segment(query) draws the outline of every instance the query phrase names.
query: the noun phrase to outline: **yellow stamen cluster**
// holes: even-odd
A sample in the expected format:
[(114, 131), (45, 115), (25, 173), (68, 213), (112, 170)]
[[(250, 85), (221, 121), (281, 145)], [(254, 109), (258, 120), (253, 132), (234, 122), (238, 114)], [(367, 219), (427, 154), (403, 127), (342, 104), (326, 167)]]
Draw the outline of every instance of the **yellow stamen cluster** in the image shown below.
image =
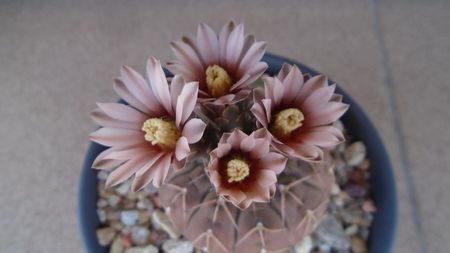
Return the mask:
[(227, 74), (226, 70), (217, 65), (213, 65), (208, 67), (205, 74), (206, 74), (206, 81), (208, 90), (211, 96), (215, 97), (216, 98), (220, 97), (228, 93), (232, 85), (232, 80), (228, 73)]
[(227, 162), (227, 166), (226, 170), (228, 178), (227, 180), (229, 182), (227, 183), (240, 182), (250, 175), (250, 169), (249, 164), (244, 160), (239, 158), (235, 158)]
[(142, 129), (145, 133), (145, 140), (150, 141), (153, 145), (157, 145), (163, 149), (175, 149), (178, 140), (180, 136), (180, 133), (173, 120), (170, 120), (158, 118), (151, 118), (143, 122)]
[(304, 116), (300, 110), (295, 108), (289, 108), (281, 111), (275, 114), (274, 120), (270, 130), (275, 136), (281, 139), (285, 139), (289, 137), (292, 132), (301, 127), (302, 123), (304, 119)]

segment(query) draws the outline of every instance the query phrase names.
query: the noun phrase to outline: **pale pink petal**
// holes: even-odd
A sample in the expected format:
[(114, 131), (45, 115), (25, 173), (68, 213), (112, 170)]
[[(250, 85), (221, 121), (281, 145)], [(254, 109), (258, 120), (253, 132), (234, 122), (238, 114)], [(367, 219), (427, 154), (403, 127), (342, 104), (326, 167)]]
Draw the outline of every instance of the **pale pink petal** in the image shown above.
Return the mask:
[(135, 177), (139, 177), (141, 176), (160, 159), (166, 154), (163, 152), (158, 152), (156, 153), (151, 153), (147, 155), (148, 159), (148, 163), (143, 167), (136, 172)]
[(213, 184), (216, 189), (220, 187), (221, 183), (221, 177), (219, 173), (218, 174), (217, 170), (211, 170), (209, 174), (210, 179), (212, 184)]
[(179, 170), (183, 169), (186, 166), (187, 160), (186, 158), (180, 161), (176, 159), (173, 159), (172, 161), (172, 165), (175, 170)]
[(340, 143), (344, 140), (344, 136), (340, 130), (334, 127), (330, 126), (323, 126), (319, 127), (316, 127), (307, 132), (300, 134), (297, 138), (304, 142), (308, 144), (313, 145), (324, 147), (332, 147)]
[(282, 81), (284, 82), (284, 80), (289, 73), (290, 73), (292, 67), (293, 66), (287, 63), (283, 63), (283, 64), (279, 72), (276, 77)]
[(98, 108), (95, 109), (95, 110), (91, 112), (91, 117), (93, 121), (97, 124), (101, 126), (112, 128), (121, 128), (135, 130), (140, 130), (142, 126), (140, 125), (142, 124), (138, 124), (131, 122), (127, 122), (114, 119), (107, 115), (102, 111)]
[(260, 61), (263, 56), (265, 52), (267, 43), (262, 41), (258, 41), (260, 42), (256, 42), (253, 44), (251, 46), (243, 57), (239, 64), (238, 69), (238, 75), (242, 75), (242, 74), (247, 72), (256, 64)]
[(268, 121), (263, 108), (260, 104), (256, 103), (254, 103), (250, 110), (254, 115), (258, 121), (262, 126), (267, 127), (268, 125)]
[(251, 76), (246, 82), (246, 85), (248, 85), (247, 83), (251, 83), (255, 81), (259, 78), (261, 77), (261, 76), (265, 71), (268, 67), (267, 63), (265, 62), (257, 62), (248, 72), (248, 74)]
[(136, 176), (131, 186), (132, 190), (136, 192), (140, 190), (152, 181), (154, 186), (159, 187), (165, 179), (164, 175), (168, 175), (167, 174), (170, 168), (171, 154), (166, 154), (153, 163), (147, 170), (139, 176)]
[(172, 73), (176, 75), (180, 75), (184, 77), (187, 81), (192, 81), (196, 79), (197, 79), (197, 77), (196, 72), (189, 68), (189, 66), (186, 66), (181, 63), (175, 61), (171, 61), (167, 63), (166, 68)]
[(156, 153), (156, 150), (149, 149), (149, 146), (145, 144), (134, 147), (133, 147), (121, 150), (117, 150), (110, 153), (105, 156), (105, 159), (124, 160), (129, 160), (135, 157), (139, 157), (147, 155), (151, 156), (154, 153)]
[[(242, 202), (269, 202), (271, 197), (270, 194), (270, 188), (266, 185), (260, 185), (259, 182), (251, 186), (245, 193), (247, 195), (247, 199)], [(248, 208), (249, 204), (247, 203), (242, 203), (243, 206), (247, 206)]]
[(143, 77), (138, 73), (129, 67), (127, 66), (123, 66), (120, 71), (121, 75), (121, 79), (127, 88), (133, 95), (136, 98), (143, 104), (153, 112), (157, 113), (161, 113), (163, 111), (163, 107), (161, 105), (156, 99), (152, 91)]
[(193, 118), (186, 122), (186, 124), (185, 124), (182, 132), (182, 136), (186, 137), (189, 144), (195, 143), (199, 141), (203, 135), (203, 133), (206, 127), (206, 125), (202, 120), (197, 118)]
[(244, 39), (245, 41), (244, 32), (244, 28), (243, 24), (238, 24), (240, 25), (236, 26), (229, 36), (226, 47), (227, 47), (226, 51), (226, 55), (225, 57), (227, 70), (232, 72), (233, 73), (236, 69), (238, 60), (244, 46)]
[(147, 114), (154, 114), (155, 112), (151, 110), (144, 104), (137, 99), (128, 89), (122, 81), (118, 78), (114, 78), (114, 83), (113, 87), (117, 95), (127, 102), (128, 104), (141, 111)]
[(179, 138), (176, 144), (175, 154), (177, 159), (180, 160), (181, 160), (187, 157), (190, 153), (190, 149), (187, 138), (183, 136)]
[(141, 156), (141, 157), (136, 158), (128, 161), (124, 163), (124, 164), (117, 168), (108, 175), (105, 185), (107, 187), (112, 187), (117, 185), (123, 182), (133, 175), (133, 174), (143, 166), (144, 166), (147, 161), (146, 158)]
[(252, 77), (248, 74), (244, 74), (235, 84), (234, 83), (230, 89), (231, 92), (241, 89), (247, 86), (248, 86), (249, 82), (247, 81)]
[(338, 102), (329, 102), (327, 106), (316, 111), (311, 112), (310, 114), (305, 115), (305, 126), (318, 126), (330, 124), (332, 123), (341, 117), (347, 110), (349, 106), (345, 104)]
[(231, 189), (221, 188), (221, 193), (223, 193), (223, 195), (228, 196), (233, 203), (238, 204), (245, 200), (246, 199), (246, 195), (241, 190), (237, 189)]
[(285, 168), (287, 160), (287, 158), (280, 154), (275, 152), (269, 152), (269, 153), (262, 157), (260, 161), (262, 165), (265, 169), (273, 171), (277, 174), (281, 173)]
[(266, 114), (267, 122), (271, 122), (272, 107), (274, 107), (274, 103), (272, 103), (272, 100), (268, 99), (262, 99), (261, 101), (263, 105), (264, 110)]
[(217, 158), (221, 158), (228, 154), (232, 148), (232, 145), (228, 143), (218, 143), (218, 146), (216, 150), (215, 149)]
[(270, 143), (270, 139), (265, 139), (257, 138), (259, 139), (255, 139), (255, 147), (250, 152), (251, 157), (254, 159), (259, 159), (263, 157), (269, 153)]
[(291, 142), (288, 144), (295, 152), (294, 154), (290, 154), (298, 158), (310, 161), (316, 161), (321, 160), (323, 156), (323, 151), (319, 148), (305, 143), (301, 143)]
[(158, 168), (155, 172), (155, 175), (153, 181), (153, 185), (158, 188), (162, 185), (167, 177), (171, 170), (171, 165), (172, 157), (170, 154), (166, 154), (161, 160), (160, 162), (159, 169)]
[(258, 172), (258, 178), (257, 182), (262, 186), (269, 186), (276, 183), (277, 181), (277, 177), (275, 171), (263, 169)]
[(203, 23), (198, 26), (197, 35), (197, 44), (200, 49), (201, 47), (200, 53), (206, 65), (208, 66), (219, 62), (219, 44), (217, 34), (206, 24)]
[(97, 103), (98, 107), (110, 117), (121, 121), (138, 123), (136, 124), (138, 125), (142, 124), (145, 120), (149, 118), (148, 116), (127, 105), (116, 103)]
[(199, 76), (203, 70), (203, 64), (199, 56), (192, 47), (185, 43), (180, 41), (175, 41), (170, 43), (171, 48), (175, 55), (177, 59), (179, 59), (180, 63), (185, 66), (190, 66), (191, 69), (194, 74), (195, 72), (195, 76)]
[(235, 25), (234, 21), (229, 21), (228, 23), (224, 25), (219, 34), (219, 53), (220, 65), (225, 66), (226, 64), (225, 60), (226, 56), (227, 48), (227, 44), (230, 33), (234, 30), (235, 26)]
[(100, 153), (95, 159), (93, 162), (92, 167), (93, 168), (101, 170), (110, 171), (114, 169), (124, 162), (123, 161), (107, 159), (105, 159), (105, 156), (116, 150), (112, 148), (108, 148)]
[(177, 103), (175, 115), (176, 121), (176, 125), (179, 127), (183, 125), (190, 116), (191, 115), (196, 103), (198, 92), (198, 83), (196, 82), (191, 82), (185, 84), (178, 98)]
[(327, 77), (323, 75), (318, 75), (313, 77), (312, 77), (305, 82), (302, 88), (296, 98), (296, 102), (300, 103), (313, 92), (318, 89), (324, 87), (328, 85)]
[(227, 143), (231, 144), (232, 148), (238, 150), (239, 150), (241, 142), (247, 135), (243, 132), (240, 129), (236, 128), (227, 139)]
[(274, 86), (272, 92), (273, 90), (273, 99), (272, 103), (276, 105), (278, 105), (281, 103), (283, 96), (285, 88), (284, 86), (278, 78), (274, 78)]
[(150, 85), (155, 96), (159, 102), (171, 116), (174, 114), (171, 103), (171, 98), (167, 81), (166, 77), (159, 61), (155, 57), (150, 57), (147, 62), (147, 74)]
[(135, 131), (127, 129), (112, 128), (108, 128), (104, 127), (99, 129), (91, 134), (90, 137), (91, 140), (103, 145), (108, 146), (113, 146), (117, 148), (121, 148), (139, 144), (145, 142), (144, 133), (139, 131)]
[(185, 82), (182, 76), (180, 75), (175, 75), (172, 80), (171, 82), (170, 89), (170, 94), (171, 98), (172, 108), (175, 113), (176, 110), (176, 106), (178, 98), (179, 94), (180, 95), (185, 83)]
[(255, 144), (256, 144), (253, 134), (249, 136), (248, 136), (243, 139), (242, 140), (240, 145), (240, 149), (245, 152), (249, 152), (252, 151), (253, 148), (255, 148)]
[(319, 107), (322, 105), (326, 104), (331, 98), (334, 92), (336, 85), (333, 85), (324, 87), (318, 89), (312, 93), (307, 97), (306, 97), (301, 106), (302, 110), (302, 112), (306, 113), (314, 111), (314, 109)]
[(279, 80), (283, 80), (283, 84), (285, 88), (284, 92), (283, 103), (284, 104), (289, 104), (293, 103), (303, 85), (303, 76), (299, 68), (295, 65), (293, 65), (288, 73), (285, 77), (285, 78)]

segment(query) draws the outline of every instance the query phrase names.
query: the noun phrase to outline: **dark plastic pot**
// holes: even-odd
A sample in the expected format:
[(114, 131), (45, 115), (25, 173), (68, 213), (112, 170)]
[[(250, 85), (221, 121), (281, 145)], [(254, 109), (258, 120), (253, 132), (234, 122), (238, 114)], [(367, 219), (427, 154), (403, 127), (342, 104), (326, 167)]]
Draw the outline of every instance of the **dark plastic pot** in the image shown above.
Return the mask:
[[(350, 104), (350, 108), (347, 113), (343, 116), (342, 120), (347, 130), (353, 137), (362, 141), (366, 144), (368, 156), (371, 162), (371, 177), (370, 181), (372, 189), (372, 196), (377, 207), (377, 211), (370, 229), (369, 250), (370, 253), (391, 253), (394, 244), (397, 220), (397, 207), (395, 181), (388, 155), (378, 134), (373, 125), (363, 111), (351, 97), (338, 87), (337, 92), (343, 95), (345, 103)], [(99, 245), (96, 236), (96, 230), (100, 225), (96, 210), (96, 203), (98, 195), (97, 188), (97, 180), (96, 171), (91, 168), (92, 163), (98, 154), (107, 147), (91, 142), (83, 167), (80, 182), (79, 190), (78, 207), (81, 235), (84, 245), (85, 251), (89, 253), (99, 253), (108, 252), (108, 249)], [(266, 54), (263, 59), (269, 66), (266, 73), (273, 75), (279, 71), (284, 62), (298, 65), (303, 73), (309, 73), (313, 75), (319, 74), (318, 72), (302, 64), (285, 58), (270, 54)]]

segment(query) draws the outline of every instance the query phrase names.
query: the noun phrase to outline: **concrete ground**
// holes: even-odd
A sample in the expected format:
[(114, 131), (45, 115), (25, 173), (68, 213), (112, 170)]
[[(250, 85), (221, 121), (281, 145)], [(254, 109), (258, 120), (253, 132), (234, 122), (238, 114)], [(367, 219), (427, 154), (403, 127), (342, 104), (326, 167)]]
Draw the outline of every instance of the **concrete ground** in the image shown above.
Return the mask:
[(254, 33), (258, 38), (269, 42), (269, 51), (301, 61), (332, 77), (360, 103), (378, 128), (391, 156), (397, 180), (399, 203), (399, 228), (395, 253), (448, 253), (450, 246), (450, 195), (447, 190), (450, 183), (450, 134), (447, 128), (450, 122), (450, 1), (367, 0), (315, 1), (282, 0), (278, 1), (191, 1), (183, 0), (149, 1), (140, 0), (118, 1), (7, 1), (0, 2), (0, 179), (0, 252), (9, 253), (34, 252), (82, 252), (77, 220), (76, 203), (80, 169), (88, 143), (87, 135), (95, 128), (88, 115), (98, 101), (112, 101), (116, 99), (112, 86), (112, 77), (117, 76), (120, 65), (127, 64), (143, 72), (147, 55), (153, 55), (165, 61), (171, 58), (168, 42), (185, 34), (194, 34), (198, 22), (205, 22), (217, 29), (230, 18), (244, 22), (247, 30)]

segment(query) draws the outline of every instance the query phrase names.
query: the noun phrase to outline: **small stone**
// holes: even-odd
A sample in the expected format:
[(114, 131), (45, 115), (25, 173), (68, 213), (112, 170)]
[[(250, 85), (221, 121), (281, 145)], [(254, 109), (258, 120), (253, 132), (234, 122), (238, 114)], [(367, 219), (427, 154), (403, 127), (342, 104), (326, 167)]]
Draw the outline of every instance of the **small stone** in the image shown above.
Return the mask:
[(164, 242), (164, 243), (162, 247), (164, 252), (167, 253), (193, 253), (191, 252), (195, 249), (194, 248), (192, 243), (188, 241), (171, 239)]
[(358, 168), (364, 171), (367, 171), (370, 167), (370, 161), (367, 159), (366, 159), (358, 165)]
[(97, 213), (100, 223), (105, 223), (107, 219), (107, 215), (105, 210), (103, 209), (97, 209)]
[(169, 237), (165, 232), (157, 230), (152, 230), (150, 236), (150, 240), (151, 242), (159, 247), (168, 239), (169, 239)]
[(125, 248), (129, 248), (133, 246), (133, 243), (131, 237), (131, 233), (123, 233), (121, 237), (122, 241), (123, 244)]
[(130, 192), (132, 191), (128, 192), (126, 195), (126, 198), (132, 200), (137, 200), (138, 198), (138, 193), (136, 192)]
[(117, 231), (121, 231), (123, 229), (123, 225), (120, 221), (116, 220), (111, 221), (109, 222), (109, 226), (113, 228)]
[(368, 252), (367, 245), (364, 239), (358, 236), (352, 236), (351, 239), (351, 247), (353, 252), (356, 253), (366, 253)]
[(115, 186), (115, 191), (120, 195), (125, 196), (129, 191), (130, 193), (130, 190), (131, 182), (128, 180), (124, 182), (123, 183), (116, 187)]
[(121, 212), (120, 216), (121, 222), (125, 225), (132, 226), (136, 224), (139, 218), (139, 212), (136, 210), (125, 210)]
[(298, 253), (309, 253), (313, 247), (313, 242), (310, 236), (307, 236), (303, 238), (302, 241), (301, 241), (295, 245), (295, 252)]
[(155, 210), (152, 214), (152, 224), (156, 229), (160, 228), (170, 235), (169, 236), (173, 239), (177, 239), (180, 236), (174, 227), (168, 216), (166, 214), (159, 210)]
[(114, 207), (115, 207), (120, 203), (121, 199), (119, 196), (115, 195), (112, 195), (108, 197), (107, 201), (109, 205), (109, 206)]
[(351, 197), (356, 198), (360, 198), (365, 196), (367, 192), (366, 193), (366, 189), (362, 186), (357, 184), (348, 184), (344, 189)]
[(99, 198), (97, 201), (97, 207), (99, 208), (103, 208), (107, 206), (108, 204), (107, 200), (103, 198)]
[(149, 229), (145, 227), (136, 226), (131, 229), (131, 238), (134, 244), (137, 245), (142, 246), (146, 244), (149, 240), (150, 233)]
[(134, 200), (128, 199), (124, 199), (121, 204), (121, 206), (125, 209), (135, 209), (136, 207), (137, 202)]
[(350, 180), (356, 183), (360, 183), (365, 181), (366, 179), (363, 172), (359, 170), (353, 170), (350, 174)]
[(98, 170), (97, 177), (98, 179), (102, 181), (106, 181), (107, 178), (109, 174), (108, 172), (104, 170), (100, 170), (99, 172)]
[(158, 195), (155, 195), (151, 196), (152, 201), (154, 205), (155, 206), (159, 208), (163, 208), (160, 201), (160, 197)]
[(123, 253), (124, 249), (124, 246), (121, 238), (119, 236), (115, 238), (111, 245), (109, 253)]
[(152, 245), (149, 245), (145, 247), (135, 247), (129, 248), (125, 250), (125, 253), (158, 253), (159, 251), (159, 249)]
[(359, 235), (366, 240), (368, 239), (370, 233), (368, 228), (362, 227), (360, 227), (359, 231)]
[(158, 188), (156, 188), (153, 184), (149, 184), (147, 185), (146, 185), (142, 191), (146, 193), (147, 195), (151, 195), (156, 193), (158, 192)]
[(316, 234), (319, 239), (319, 245), (322, 244), (321, 250), (326, 252), (325, 248), (326, 249), (331, 247), (340, 250), (345, 250), (349, 248), (350, 244), (349, 239), (345, 233), (341, 223), (332, 215), (327, 215), (320, 223), (317, 227), (315, 231)]
[(121, 216), (120, 212), (116, 210), (115, 210), (110, 209), (106, 210), (106, 219), (109, 221), (119, 220)]
[(331, 194), (334, 195), (338, 195), (341, 191), (341, 190), (338, 184), (334, 183), (332, 186), (331, 190)]
[(153, 204), (149, 199), (145, 198), (144, 199), (140, 199), (137, 203), (137, 208), (142, 209), (144, 209), (150, 212), (152, 212), (154, 208), (154, 206)]
[(116, 232), (113, 228), (109, 227), (104, 227), (106, 228), (101, 228), (96, 230), (96, 234), (98, 239), (99, 244), (103, 246), (107, 246), (110, 245), (116, 234)]
[(358, 141), (351, 144), (347, 149), (344, 154), (345, 158), (347, 162), (350, 166), (356, 166), (360, 164), (365, 159), (366, 155), (366, 148), (364, 144), (362, 142)]
[(349, 236), (356, 235), (354, 234), (358, 233), (358, 226), (354, 224), (355, 225), (352, 225), (348, 227), (345, 229), (345, 233)]
[(371, 213), (375, 213), (377, 209), (376, 209), (375, 205), (372, 200), (366, 200), (365, 202), (364, 200), (362, 207), (365, 212)]
[(150, 220), (150, 213), (147, 211), (139, 211), (139, 215), (138, 222), (140, 225), (143, 225), (149, 222)]

